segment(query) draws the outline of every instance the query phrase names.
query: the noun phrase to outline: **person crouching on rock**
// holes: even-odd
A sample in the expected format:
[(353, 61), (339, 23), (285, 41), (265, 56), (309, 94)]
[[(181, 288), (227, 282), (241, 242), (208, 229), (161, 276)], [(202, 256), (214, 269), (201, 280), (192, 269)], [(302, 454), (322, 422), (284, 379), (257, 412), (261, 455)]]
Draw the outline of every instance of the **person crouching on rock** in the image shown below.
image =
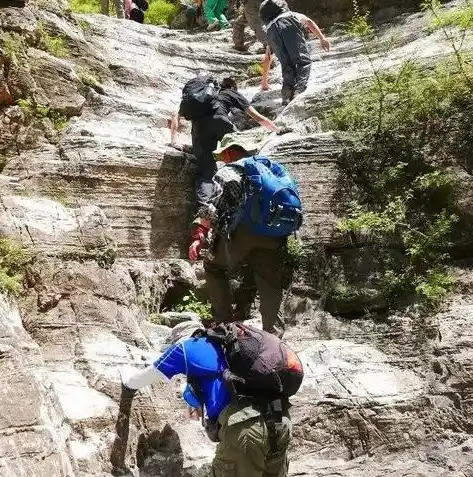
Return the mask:
[(260, 7), (259, 13), (266, 30), (268, 45), (263, 66), (262, 89), (266, 88), (268, 84), (269, 69), (271, 62), (271, 54), (274, 53), (280, 62), (282, 71), (283, 83), (281, 92), (283, 105), (287, 105), (294, 97), (306, 89), (311, 69), (311, 61), (308, 43), (305, 37), (305, 28), (311, 32), (320, 39), (322, 48), (326, 51), (330, 51), (330, 43), (313, 20), (300, 13), (290, 11), (285, 0), (265, 0)]
[(225, 135), (215, 153), (226, 164), (218, 170), (213, 179), (214, 188), (210, 201), (198, 210), (191, 234), (192, 243), (189, 249), (189, 258), (194, 261), (199, 258), (204, 247), (210, 249), (204, 254), (204, 267), (207, 293), (211, 304), (212, 316), (216, 323), (229, 322), (233, 320), (232, 300), (228, 272), (243, 265), (248, 265), (253, 273), (260, 300), (260, 310), (265, 331), (283, 337), (284, 323), (280, 311), (283, 294), (281, 249), (285, 246), (287, 237), (298, 229), (302, 222), (301, 205), (296, 184), (282, 165), (262, 156), (252, 156), (257, 148), (235, 135)]
[[(289, 415), (289, 397), (297, 392), (303, 380), (303, 367), (297, 355), (284, 343), (276, 337), (257, 329), (241, 325), (207, 331), (198, 328), (190, 337), (184, 337), (170, 346), (147, 368), (128, 377), (122, 376), (122, 395), (133, 396), (137, 390), (160, 381), (167, 382), (176, 375), (186, 375), (187, 385), (182, 396), (189, 406), (190, 415), (200, 416), (208, 436), (213, 442), (219, 442), (212, 464), (212, 476), (217, 477), (231, 476), (238, 477), (261, 477), (265, 476), (286, 477), (288, 468), (287, 449), (291, 439), (291, 423)], [(246, 369), (238, 365), (238, 361), (246, 363)], [(224, 351), (224, 341), (228, 341), (226, 348), (230, 353)], [(246, 377), (251, 369), (252, 377)], [(278, 372), (277, 381), (273, 376)], [(234, 342), (238, 345), (230, 349)]]
[(196, 184), (196, 198), (198, 207), (202, 206), (207, 203), (213, 190), (212, 178), (217, 169), (213, 154), (214, 149), (225, 134), (234, 132), (236, 128), (228, 117), (232, 109), (243, 111), (262, 126), (271, 131), (278, 131), (278, 127), (270, 120), (256, 111), (249, 102), (238, 90), (236, 82), (233, 78), (226, 78), (221, 82), (220, 89), (216, 81), (207, 76), (200, 76), (187, 82), (183, 89), (183, 95), (180, 105), (179, 112), (172, 117), (170, 122), (171, 136), (171, 145), (176, 146), (176, 133), (180, 126), (181, 117), (192, 121), (192, 152), (196, 158), (198, 170)]

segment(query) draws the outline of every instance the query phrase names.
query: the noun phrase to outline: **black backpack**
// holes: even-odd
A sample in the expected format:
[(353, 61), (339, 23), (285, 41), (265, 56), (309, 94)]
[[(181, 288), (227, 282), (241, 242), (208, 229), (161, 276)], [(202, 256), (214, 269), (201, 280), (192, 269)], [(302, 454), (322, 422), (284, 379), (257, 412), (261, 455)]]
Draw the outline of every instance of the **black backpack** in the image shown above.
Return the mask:
[[(287, 398), (297, 393), (301, 385), (304, 376), (302, 364), (294, 351), (276, 336), (267, 332), (250, 326), (239, 324), (220, 324), (213, 328), (205, 330), (201, 329), (196, 330), (192, 336), (197, 337), (206, 337), (213, 342), (223, 347), (229, 368), (223, 375), (225, 382), (235, 395), (250, 397), (265, 401), (271, 401), (281, 398)], [(189, 382), (193, 385), (193, 379)]]
[(218, 83), (212, 78), (208, 76), (204, 77), (200, 76), (189, 80), (185, 85), (182, 91), (182, 97), (179, 110), (179, 114), (188, 120), (193, 120), (213, 116), (218, 106), (217, 101), (218, 91)]
[(133, 2), (141, 11), (145, 11), (148, 10), (149, 6), (148, 1), (146, 0), (134, 0)]

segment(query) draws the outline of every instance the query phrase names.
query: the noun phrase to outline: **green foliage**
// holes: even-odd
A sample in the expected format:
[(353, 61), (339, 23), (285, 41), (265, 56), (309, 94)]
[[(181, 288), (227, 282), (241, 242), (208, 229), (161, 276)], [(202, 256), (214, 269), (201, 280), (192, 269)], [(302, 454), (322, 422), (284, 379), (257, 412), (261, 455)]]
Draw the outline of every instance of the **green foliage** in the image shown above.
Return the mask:
[(257, 62), (253, 63), (254, 64), (249, 65), (247, 70), (247, 74), (249, 78), (258, 77), (262, 76), (263, 72), (263, 67), (261, 63)]
[(0, 33), (0, 42), (3, 55), (8, 60), (10, 64), (18, 64), (21, 60), (25, 59), (26, 53), (26, 48), (24, 40), (22, 36), (17, 33), (11, 32), (7, 33)]
[(78, 19), (77, 22), (80, 27), (84, 32), (88, 32), (91, 31), (92, 28), (90, 24), (87, 20), (83, 19)]
[[(437, 305), (454, 287), (454, 279), (448, 274), (449, 252), (456, 238), (461, 235), (461, 215), (456, 206), (455, 192), (455, 180), (448, 168), (456, 161), (463, 165), (473, 146), (470, 119), (473, 108), (473, 67), (469, 58), (460, 49), (461, 44), (452, 43), (452, 55), (429, 69), (407, 60), (398, 70), (382, 71), (375, 69), (369, 43), (376, 34), (367, 23), (367, 15), (360, 15), (358, 10), (348, 29), (351, 34), (361, 39), (373, 73), (371, 79), (345, 89), (338, 106), (329, 113), (325, 124), (332, 128), (349, 132), (353, 142), (343, 153), (340, 160), (342, 171), (341, 187), (346, 215), (339, 225), (339, 230), (356, 243), (362, 237), (369, 242), (379, 270), (370, 278), (391, 307), (401, 306), (405, 301), (414, 299), (428, 305)], [(470, 27), (470, 11), (468, 6), (459, 11), (448, 10), (448, 25), (454, 24), (462, 28)], [(440, 28), (447, 25), (444, 14), (439, 12), (439, 2), (430, 2)], [(348, 294), (346, 289), (336, 291), (336, 295)]]
[(203, 302), (198, 299), (194, 292), (190, 291), (188, 295), (184, 296), (181, 303), (175, 307), (172, 311), (185, 312), (193, 312), (199, 315), (202, 321), (210, 320), (212, 319), (211, 306), (209, 302)]
[(108, 246), (97, 249), (94, 254), (94, 258), (95, 260), (101, 268), (108, 269), (114, 264), (117, 257), (117, 249), (113, 246)]
[(27, 265), (32, 262), (32, 256), (25, 248), (21, 247), (8, 239), (0, 239), (0, 291), (14, 295), (18, 295), (21, 291)]
[(37, 102), (34, 98), (22, 98), (17, 100), (17, 104), (22, 110), (26, 117), (32, 118), (43, 119), (47, 118), (51, 120), (56, 130), (61, 131), (67, 127), (69, 123), (68, 118), (58, 111), (51, 108), (50, 107)]
[(179, 7), (177, 3), (169, 2), (165, 0), (151, 0), (149, 7), (145, 14), (145, 22), (149, 24), (160, 25), (169, 25), (177, 14), (179, 13)]
[(70, 4), (71, 10), (75, 13), (100, 13), (101, 9), (100, 0), (71, 0)]
[(433, 19), (431, 25), (430, 25), (432, 29), (442, 29), (448, 27), (457, 27), (463, 30), (465, 30), (473, 28), (473, 3), (469, 0), (465, 0), (462, 5), (458, 5), (453, 8), (443, 9), (440, 0), (425, 0), (422, 4), (422, 10), (433, 13)]
[(362, 13), (358, 4), (357, 0), (353, 0), (353, 9), (354, 13), (351, 20), (347, 26), (347, 33), (351, 36), (358, 39), (364, 40), (368, 40), (373, 38), (374, 34), (374, 30), (369, 21), (369, 12)]
[(43, 22), (38, 22), (38, 30), (40, 37), (40, 47), (46, 51), (57, 57), (62, 58), (67, 58), (69, 55), (69, 50), (66, 38), (62, 35), (52, 35), (46, 31), (45, 26)]
[(284, 268), (295, 271), (299, 271), (306, 265), (307, 259), (307, 252), (304, 248), (302, 242), (292, 235), (288, 237), (286, 247), (283, 247), (282, 251), (283, 255), (282, 257), (282, 261)]
[(87, 86), (91, 88), (100, 94), (104, 94), (104, 90), (101, 84), (100, 83), (100, 79), (97, 75), (90, 71), (84, 70), (79, 73), (79, 77), (82, 83)]
[(429, 270), (424, 279), (419, 281), (416, 287), (416, 292), (424, 297), (426, 301), (434, 304), (437, 303), (448, 295), (452, 290), (455, 284), (455, 279), (447, 273), (439, 270)]

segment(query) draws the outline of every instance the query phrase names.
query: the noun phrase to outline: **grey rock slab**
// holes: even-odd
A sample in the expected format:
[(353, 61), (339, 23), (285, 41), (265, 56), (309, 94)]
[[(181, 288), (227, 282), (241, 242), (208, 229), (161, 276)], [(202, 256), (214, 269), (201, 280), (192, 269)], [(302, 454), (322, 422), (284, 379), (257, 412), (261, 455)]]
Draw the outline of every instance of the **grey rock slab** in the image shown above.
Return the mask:
[(398, 369), (389, 364), (389, 358), (380, 351), (369, 345), (352, 343), (344, 340), (331, 340), (329, 341), (320, 341), (299, 353), (304, 366), (305, 378), (302, 387), (305, 393), (316, 393), (319, 399), (328, 396), (337, 399), (367, 399), (371, 402), (384, 404), (416, 398), (425, 390), (425, 385), (414, 372)]
[(200, 322), (200, 317), (197, 313), (191, 312), (163, 312), (158, 315), (158, 317), (161, 321), (161, 323), (172, 328), (181, 323), (189, 321)]
[(24, 244), (34, 246), (36, 250), (44, 251), (49, 254), (65, 252), (80, 252), (87, 249), (104, 247), (110, 243), (111, 234), (108, 229), (107, 219), (102, 211), (96, 206), (84, 206), (77, 209), (67, 208), (60, 203), (50, 199), (22, 196), (8, 195), (0, 198), (2, 209), (0, 213), (0, 230), (2, 234), (20, 241)]

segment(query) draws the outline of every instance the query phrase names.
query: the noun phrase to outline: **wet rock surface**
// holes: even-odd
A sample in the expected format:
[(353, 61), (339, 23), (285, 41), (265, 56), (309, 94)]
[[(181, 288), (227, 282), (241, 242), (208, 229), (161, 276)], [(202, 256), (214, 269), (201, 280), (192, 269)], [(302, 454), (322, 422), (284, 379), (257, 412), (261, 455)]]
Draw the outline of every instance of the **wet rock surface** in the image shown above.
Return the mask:
[[(27, 39), (27, 60), (19, 70), (0, 70), (0, 99), (6, 105), (34, 90), (39, 102), (68, 117), (67, 128), (57, 131), (51, 118), (27, 119), (19, 105), (2, 108), (0, 142), (8, 160), (0, 178), (0, 235), (12, 238), (39, 252), (24, 295), (16, 304), (0, 297), (0, 377), (3, 397), (0, 407), (0, 475), (103, 476), (206, 476), (213, 449), (198, 422), (189, 421), (179, 394), (182, 383), (178, 380), (139, 392), (132, 402), (120, 387), (120, 373), (144, 366), (187, 324), (167, 315), (173, 328), (147, 320), (175, 307), (190, 290), (202, 290), (202, 270), (180, 259), (187, 245), (188, 224), (193, 211), (193, 158), (168, 147), (167, 117), (177, 106), (181, 85), (199, 70), (207, 69), (218, 75), (236, 74), (243, 80), (247, 69), (259, 56), (233, 53), (228, 33), (189, 34), (97, 16), (64, 17), (31, 9), (0, 8), (1, 29), (19, 32)], [(286, 303), (287, 317), (293, 325), (286, 338), (302, 356), (307, 374), (303, 389), (293, 401), (294, 441), (291, 450), (290, 475), (325, 476), (467, 476), (473, 474), (472, 440), (472, 382), (473, 312), (471, 271), (465, 267), (461, 272), (464, 294), (453, 298), (443, 312), (422, 321), (414, 314), (377, 320), (343, 320), (321, 311), (310, 298), (291, 297)], [(258, 128), (247, 132), (262, 138), (263, 150), (287, 165), (299, 181), (307, 214), (301, 236), (306, 243), (339, 248), (336, 226), (337, 157), (347, 138), (320, 129), (319, 117), (344, 83), (367, 76), (370, 65), (361, 57), (359, 45), (337, 36), (332, 53), (321, 56), (313, 41), (314, 65), (309, 89), (283, 111), (278, 94), (279, 68), (272, 70), (273, 90), (262, 94), (253, 79), (242, 82), (243, 93), (294, 131), (281, 136), (265, 135)], [(426, 61), (442, 54), (445, 47), (440, 34), (424, 35), (419, 15), (404, 17), (386, 31), (397, 35), (398, 43), (387, 59), (379, 58), (385, 67), (397, 65), (414, 53)], [(36, 48), (37, 18), (67, 38), (68, 57), (60, 59)], [(119, 259), (112, 265), (102, 255), (109, 248), (117, 249)], [(188, 124), (179, 138), (189, 143)]]

